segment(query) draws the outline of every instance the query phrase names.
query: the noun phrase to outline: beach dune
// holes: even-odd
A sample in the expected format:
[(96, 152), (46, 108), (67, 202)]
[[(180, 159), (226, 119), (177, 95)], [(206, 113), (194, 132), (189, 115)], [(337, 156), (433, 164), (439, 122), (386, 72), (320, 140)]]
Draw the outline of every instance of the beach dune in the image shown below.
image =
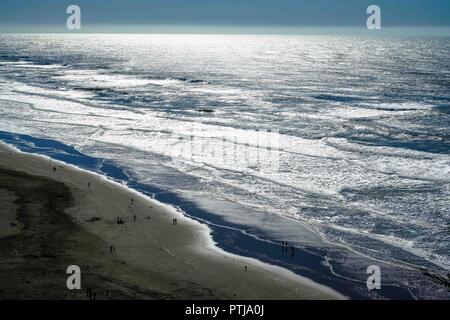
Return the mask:
[[(157, 202), (122, 185), (101, 176), (43, 156), (24, 153), (0, 142), (0, 256), (0, 299), (88, 299), (86, 293), (88, 289), (95, 293), (96, 299), (339, 299), (344, 298), (336, 292), (282, 268), (262, 263), (256, 260), (229, 254), (215, 246), (208, 227), (184, 216), (172, 207)], [(66, 270), (69, 265), (77, 265), (81, 268), (82, 290), (68, 290), (66, 284), (67, 277)]]

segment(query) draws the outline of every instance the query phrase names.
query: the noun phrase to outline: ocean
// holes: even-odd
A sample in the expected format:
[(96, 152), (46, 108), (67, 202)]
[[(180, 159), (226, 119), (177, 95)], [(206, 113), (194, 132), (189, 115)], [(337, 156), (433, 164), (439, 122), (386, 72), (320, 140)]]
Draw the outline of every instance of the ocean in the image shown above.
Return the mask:
[[(446, 278), (450, 265), (450, 37), (400, 37), (261, 35), (62, 35), (22, 35), (0, 34), (0, 139), (25, 151), (45, 154), (105, 175), (177, 208), (193, 218), (210, 225), (214, 241), (225, 250), (282, 266), (357, 299), (398, 299), (449, 298), (447, 286), (436, 275)], [(380, 266), (382, 289), (367, 289), (367, 267)], [(281, 241), (288, 241), (289, 251), (282, 250)]]

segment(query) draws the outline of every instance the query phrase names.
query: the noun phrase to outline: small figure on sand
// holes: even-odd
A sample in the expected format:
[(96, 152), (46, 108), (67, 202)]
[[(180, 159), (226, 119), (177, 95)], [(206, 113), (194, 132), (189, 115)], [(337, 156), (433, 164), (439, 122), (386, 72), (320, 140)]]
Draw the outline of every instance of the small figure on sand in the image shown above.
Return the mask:
[(88, 190), (90, 190), (90, 182), (88, 182), (87, 187), (88, 185)]
[(288, 242), (286, 241), (282, 241), (282, 252), (287, 252), (288, 250)]
[(87, 294), (86, 294), (89, 299), (92, 300), (93, 296), (93, 292), (91, 288), (89, 287), (87, 287)]
[(122, 225), (120, 224), (124, 224), (124, 222), (121, 217), (117, 217), (117, 224)]
[(134, 222), (136, 222), (136, 215), (134, 215)]
[(175, 217), (173, 220), (173, 225), (177, 225), (177, 220)]
[(134, 199), (132, 197), (130, 201), (131, 205), (135, 204), (134, 203)]
[(56, 172), (57, 168), (55, 167), (53, 167), (53, 172)]
[(249, 271), (248, 270), (248, 268), (246, 264), (245, 266), (244, 269), (245, 267), (245, 272)]

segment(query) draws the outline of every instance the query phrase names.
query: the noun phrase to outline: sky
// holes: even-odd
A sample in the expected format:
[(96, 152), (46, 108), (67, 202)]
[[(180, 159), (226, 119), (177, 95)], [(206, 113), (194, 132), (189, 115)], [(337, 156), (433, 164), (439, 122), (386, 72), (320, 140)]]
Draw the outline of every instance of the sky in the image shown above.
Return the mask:
[(278, 0), (70, 0), (0, 0), (0, 32), (66, 31), (65, 24), (67, 18), (66, 7), (72, 4), (80, 6), (82, 14), (82, 33), (97, 30), (118, 32), (147, 31), (166, 31), (173, 32), (187, 30), (203, 30), (207, 32), (213, 30), (282, 30), (301, 28), (365, 27), (368, 15), (365, 11), (369, 5), (376, 4), (381, 8), (383, 28), (404, 27), (413, 27), (418, 28), (433, 27), (450, 28), (450, 0)]

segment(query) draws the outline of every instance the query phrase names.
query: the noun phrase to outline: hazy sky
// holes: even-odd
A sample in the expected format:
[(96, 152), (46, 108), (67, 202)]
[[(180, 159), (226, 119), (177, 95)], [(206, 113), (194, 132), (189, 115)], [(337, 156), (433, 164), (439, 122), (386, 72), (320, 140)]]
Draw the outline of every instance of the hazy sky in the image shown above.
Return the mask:
[(450, 0), (280, 0), (116, 0), (75, 0), (71, 1), (59, 0), (0, 0), (0, 31), (33, 30), (52, 27), (56, 30), (64, 29), (67, 16), (65, 12), (67, 5), (78, 4), (82, 11), (82, 22), (84, 27), (96, 25), (116, 29), (127, 24), (130, 30), (137, 26), (165, 25), (174, 28), (178, 26), (186, 26), (247, 27), (284, 28), (312, 26), (317, 27), (343, 26), (364, 27), (367, 16), (366, 9), (371, 3), (381, 6), (383, 27), (402, 26), (431, 26), (450, 27)]

